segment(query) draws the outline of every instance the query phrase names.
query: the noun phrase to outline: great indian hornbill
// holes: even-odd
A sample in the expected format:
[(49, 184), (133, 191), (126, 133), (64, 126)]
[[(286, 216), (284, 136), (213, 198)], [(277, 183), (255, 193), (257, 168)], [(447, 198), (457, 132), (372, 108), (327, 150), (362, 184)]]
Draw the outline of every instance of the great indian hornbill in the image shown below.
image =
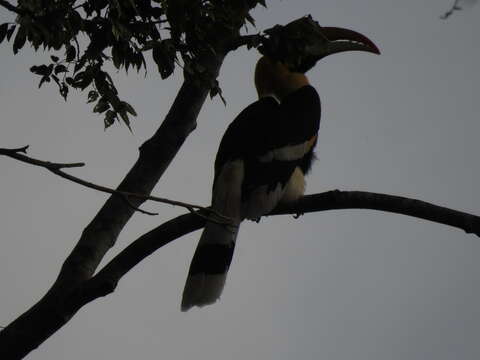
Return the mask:
[[(257, 219), (270, 212), (281, 202), (292, 202), (303, 196), (305, 189), (304, 177), (310, 169), (314, 157), (313, 150), (316, 145), (321, 113), (319, 96), (306, 77), (302, 70), (291, 70), (281, 62), (273, 60), (265, 55), (257, 63), (255, 71), (255, 83), (259, 99), (243, 110), (228, 127), (221, 141), (215, 162), (215, 172), (212, 195), (212, 209), (230, 219), (232, 224), (226, 225), (208, 220), (192, 260), (183, 294), (181, 308), (183, 312), (194, 306), (201, 306), (214, 303), (221, 295), (232, 258), (239, 226), (243, 219)], [(306, 65), (307, 69), (313, 66), (318, 59), (333, 53), (356, 50), (379, 53), (378, 48), (365, 36), (347, 29), (325, 27), (321, 30), (328, 40), (325, 52)]]

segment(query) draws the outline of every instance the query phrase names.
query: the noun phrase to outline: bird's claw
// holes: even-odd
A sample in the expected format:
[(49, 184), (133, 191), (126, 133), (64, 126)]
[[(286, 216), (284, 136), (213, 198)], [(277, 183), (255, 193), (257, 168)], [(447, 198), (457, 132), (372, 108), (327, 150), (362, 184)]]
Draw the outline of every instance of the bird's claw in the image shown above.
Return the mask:
[(293, 214), (293, 218), (296, 219), (297, 219), (304, 215), (304, 212), (297, 212), (294, 216)]

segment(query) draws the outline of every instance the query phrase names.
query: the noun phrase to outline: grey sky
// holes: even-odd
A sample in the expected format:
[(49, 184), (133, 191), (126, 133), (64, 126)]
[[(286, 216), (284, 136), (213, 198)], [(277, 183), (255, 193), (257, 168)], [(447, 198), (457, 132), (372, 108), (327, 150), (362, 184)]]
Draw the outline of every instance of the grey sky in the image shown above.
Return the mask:
[[(310, 214), (295, 220), (288, 216), (263, 219), (260, 224), (243, 223), (223, 297), (216, 305), (180, 313), (180, 295), (199, 232), (178, 240), (149, 258), (123, 279), (114, 294), (84, 307), (74, 319), (27, 358), (36, 360), (101, 358), (118, 359), (196, 359), (459, 360), (480, 359), (480, 239), (455, 229), (401, 216), (359, 210)], [(336, 189), (356, 189), (410, 196), (480, 215), (479, 114), (480, 74), (480, 7), (473, 7), (444, 21), (438, 18), (451, 6), (451, 1), (335, 0), (272, 1), (269, 10), (258, 9), (255, 13), (259, 30), (310, 13), (323, 25), (343, 26), (360, 31), (375, 41), (383, 52), (382, 57), (362, 53), (340, 54), (324, 59), (308, 75), (322, 97), (323, 113), (317, 152), (319, 158), (308, 181), (307, 193)], [(37, 81), (27, 70), (48, 57), (22, 50), (21, 56), (12, 57), (10, 45), (2, 45), (0, 70), (1, 148), (30, 144), (30, 156), (53, 161), (85, 161), (88, 165), (71, 173), (100, 184), (115, 186), (137, 157), (137, 148), (161, 122), (180, 84), (180, 76), (162, 82), (153, 69), (145, 80), (142, 74), (118, 75), (120, 92), (132, 102), (140, 116), (133, 122), (134, 136), (121, 124), (104, 133), (102, 119), (92, 114), (82, 94), (72, 94), (66, 104), (51, 85), (37, 91)], [(56, 275), (63, 260), (106, 196), (77, 186), (37, 168), (0, 157), (0, 223), (2, 238), (0, 245), (0, 325), (6, 325), (43, 295)], [(226, 108), (219, 99), (207, 102), (200, 115), (198, 127), (155, 190), (155, 195), (208, 205), (214, 157), (223, 130), (238, 112), (256, 98), (251, 75), (258, 54), (241, 50), (227, 59), (219, 77), (228, 104)], [(161, 212), (159, 217), (136, 215), (122, 233), (113, 254), (141, 234), (184, 210), (147, 203), (144, 208)], [(0, 22), (12, 19), (1, 9)]]

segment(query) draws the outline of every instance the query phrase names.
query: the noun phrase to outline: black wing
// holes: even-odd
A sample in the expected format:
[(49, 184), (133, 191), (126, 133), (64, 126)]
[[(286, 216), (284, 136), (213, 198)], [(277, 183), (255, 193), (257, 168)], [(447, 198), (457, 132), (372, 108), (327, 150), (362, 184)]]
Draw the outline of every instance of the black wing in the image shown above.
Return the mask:
[[(315, 144), (320, 120), (320, 101), (316, 90), (310, 86), (305, 86), (289, 95), (280, 104), (273, 98), (269, 97), (260, 99), (243, 110), (228, 127), (221, 141), (215, 163), (215, 181), (225, 163), (239, 159), (244, 160), (245, 166), (244, 182), (242, 188), (242, 198), (247, 198), (252, 190), (263, 185), (267, 185), (267, 190), (274, 189), (278, 183), (286, 184), (295, 168), (299, 165), (304, 172), (308, 171), (313, 157), (313, 148)], [(308, 152), (297, 158), (288, 160), (272, 158), (268, 160), (268, 154), (278, 149), (284, 149), (288, 152), (288, 147), (302, 144), (310, 140), (312, 145)]]
[(226, 162), (258, 156), (260, 154), (267, 152), (270, 148), (269, 142), (270, 132), (273, 125), (280, 118), (279, 106), (278, 102), (272, 97), (267, 97), (259, 100), (246, 107), (234, 120), (228, 127), (220, 143), (215, 162), (215, 174), (217, 177), (221, 169)]

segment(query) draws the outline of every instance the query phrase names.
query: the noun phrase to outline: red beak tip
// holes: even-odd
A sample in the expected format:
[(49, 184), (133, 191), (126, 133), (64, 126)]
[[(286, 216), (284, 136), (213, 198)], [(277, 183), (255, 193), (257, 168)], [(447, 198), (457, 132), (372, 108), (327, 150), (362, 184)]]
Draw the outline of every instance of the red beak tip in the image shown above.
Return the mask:
[(381, 52), (378, 47), (375, 46), (374, 51), (373, 52), (378, 55), (381, 55)]

